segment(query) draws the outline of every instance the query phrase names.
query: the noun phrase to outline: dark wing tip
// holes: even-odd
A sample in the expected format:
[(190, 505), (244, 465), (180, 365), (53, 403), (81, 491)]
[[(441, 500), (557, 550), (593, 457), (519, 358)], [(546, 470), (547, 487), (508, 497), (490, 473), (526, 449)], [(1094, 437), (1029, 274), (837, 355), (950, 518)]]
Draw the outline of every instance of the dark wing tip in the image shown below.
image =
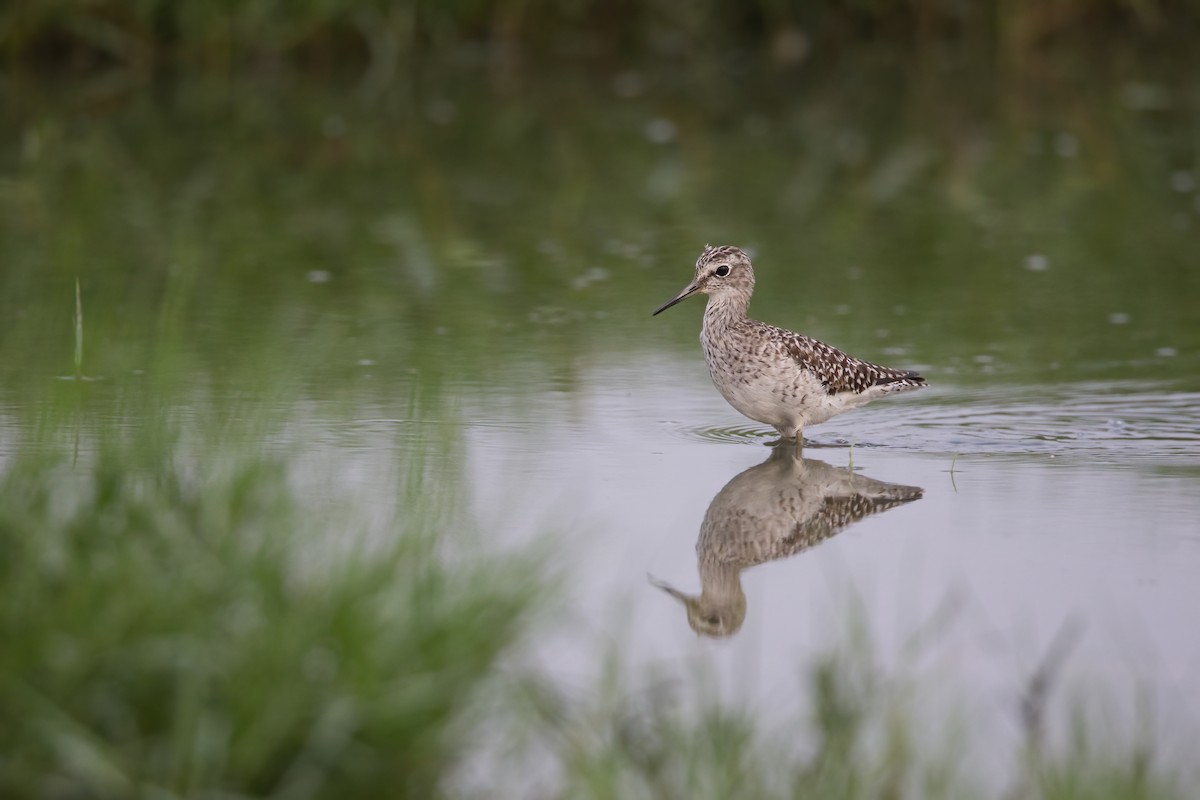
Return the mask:
[(905, 371), (903, 372), (895, 371), (880, 376), (875, 385), (883, 385), (902, 382), (911, 384), (917, 386), (924, 386), (928, 384), (925, 379), (915, 371)]

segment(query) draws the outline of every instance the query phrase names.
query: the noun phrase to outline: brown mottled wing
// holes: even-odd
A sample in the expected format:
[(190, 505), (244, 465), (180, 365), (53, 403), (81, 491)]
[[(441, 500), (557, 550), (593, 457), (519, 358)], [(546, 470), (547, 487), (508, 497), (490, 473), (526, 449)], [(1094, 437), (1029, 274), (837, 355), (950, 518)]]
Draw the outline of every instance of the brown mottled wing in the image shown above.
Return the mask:
[(845, 392), (859, 393), (872, 386), (899, 383), (911, 386), (925, 385), (925, 380), (914, 372), (884, 367), (854, 358), (839, 350), (812, 338), (780, 330), (787, 335), (782, 340), (784, 351), (801, 366), (813, 372), (832, 395)]
[(822, 508), (813, 518), (796, 527), (791, 535), (774, 543), (774, 552), (769, 556), (772, 560), (790, 556), (808, 549), (839, 533), (851, 525), (867, 517), (896, 507), (920, 498), (923, 493), (918, 487), (896, 486), (895, 496), (885, 497), (858, 495), (833, 496), (825, 498)]

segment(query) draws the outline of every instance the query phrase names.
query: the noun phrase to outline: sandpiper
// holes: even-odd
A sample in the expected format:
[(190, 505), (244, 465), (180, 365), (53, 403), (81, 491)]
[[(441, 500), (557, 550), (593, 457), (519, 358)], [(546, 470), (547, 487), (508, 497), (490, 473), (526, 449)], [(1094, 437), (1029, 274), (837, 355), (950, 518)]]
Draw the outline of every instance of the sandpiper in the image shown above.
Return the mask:
[(652, 313), (656, 315), (697, 292), (709, 295), (700, 337), (712, 381), (728, 403), (748, 418), (775, 427), (783, 438), (802, 444), (804, 426), (819, 424), (840, 413), (865, 404), (881, 396), (925, 387), (926, 381), (915, 372), (884, 367), (857, 359), (810, 337), (748, 318), (747, 311), (756, 281), (749, 256), (736, 246), (706, 246), (696, 262), (694, 278), (678, 295)]

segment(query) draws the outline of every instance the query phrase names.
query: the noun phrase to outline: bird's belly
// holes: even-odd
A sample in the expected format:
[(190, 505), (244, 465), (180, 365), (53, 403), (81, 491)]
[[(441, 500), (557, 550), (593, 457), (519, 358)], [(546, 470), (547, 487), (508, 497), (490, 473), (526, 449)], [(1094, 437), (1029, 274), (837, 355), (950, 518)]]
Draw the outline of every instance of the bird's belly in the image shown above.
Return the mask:
[(816, 377), (792, 364), (777, 364), (770, 360), (743, 357), (738, 361), (709, 359), (710, 375), (715, 386), (730, 405), (750, 419), (780, 428), (792, 428), (824, 421), (837, 412), (834, 400)]

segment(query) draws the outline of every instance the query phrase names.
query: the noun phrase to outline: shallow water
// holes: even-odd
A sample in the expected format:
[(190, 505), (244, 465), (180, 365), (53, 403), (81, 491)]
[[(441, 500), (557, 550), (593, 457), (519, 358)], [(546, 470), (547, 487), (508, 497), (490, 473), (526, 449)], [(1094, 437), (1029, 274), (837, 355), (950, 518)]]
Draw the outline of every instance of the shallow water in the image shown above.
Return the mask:
[[(248, 89), (183, 85), (162, 96), (136, 92), (97, 107), (67, 93), (24, 93), (10, 119), (0, 206), (0, 464), (28, 448), (89, 454), (106, 442), (167, 422), (188, 441), (285, 457), (313, 504), (351, 501), (363, 527), (392, 536), (397, 512), (448, 517), (447, 539), (475, 529), (470, 546), (504, 549), (549, 538), (566, 589), (560, 624), (531, 645), (532, 655), (566, 680), (584, 681), (610, 646), (634, 669), (664, 669), (681, 683), (709, 674), (723, 694), (775, 715), (799, 702), (802, 666), (862, 617), (885, 663), (915, 663), (988, 740), (1019, 737), (1015, 708), (1026, 681), (1063, 630), (1075, 641), (1064, 662), (1070, 677), (1108, 687), (1125, 723), (1141, 688), (1172, 740), (1200, 720), (1200, 639), (1193, 620), (1200, 569), (1200, 273), (1194, 264), (1200, 215), (1191, 162), (1197, 108), (1188, 87), (1159, 87), (1172, 104), (1153, 113), (1127, 106), (1123, 87), (1156, 76), (1112, 75), (1048, 103), (897, 91), (890, 73), (848, 101), (831, 78), (798, 88), (784, 76), (764, 75), (755, 92), (723, 94), (669, 81), (635, 99), (612, 96), (605, 78), (566, 75), (529, 89), (497, 88), (473, 74), (381, 98), (325, 87)], [(686, 280), (705, 241), (733, 241), (754, 251), (760, 290), (752, 312), (875, 361), (923, 371), (931, 389), (878, 402), (812, 429), (802, 458), (785, 471), (766, 463), (773, 433), (738, 416), (709, 384), (697, 342), (699, 300), (649, 318)], [(697, 545), (709, 506), (732, 480), (751, 486), (748, 514), (770, 519), (781, 493), (831, 510), (824, 517), (792, 511), (793, 542), (740, 573), (745, 615), (724, 639), (697, 636), (677, 596), (700, 592)], [(861, 513), (879, 483), (920, 488), (921, 497)], [(79, 277), (83, 310), (81, 367), (75, 371), (74, 279)], [(941, 615), (946, 618), (913, 654), (912, 637)], [(234, 133), (225, 149), (210, 147), (215, 131)]]
[[(1197, 410), (1184, 393), (1133, 383), (1060, 386), (1049, 392), (1018, 386), (989, 397), (954, 386), (876, 404), (812, 429), (802, 464), (791, 470), (772, 469), (766, 432), (740, 422), (701, 373), (634, 367), (583, 382), (577, 403), (587, 408), (587, 423), (471, 426), (468, 459), (478, 524), (497, 542), (522, 541), (530, 530), (553, 529), (571, 602), (567, 629), (537, 645), (538, 661), (572, 685), (586, 685), (607, 646), (617, 644), (626, 662), (695, 693), (713, 690), (777, 723), (806, 708), (804, 664), (833, 645), (854, 648), (864, 624), (873, 658), (898, 674), (916, 676), (929, 741), (951, 740), (973, 751), (976, 772), (1000, 783), (1025, 734), (1019, 708), (1034, 675), (1050, 661), (1052, 719), (1081, 702), (1096, 738), (1121, 740), (1151, 729), (1167, 754), (1187, 762), (1200, 711), (1200, 642), (1193, 623), (1200, 558), (1200, 461), (1194, 449)], [(776, 555), (760, 553), (734, 578), (745, 592), (741, 613), (705, 602), (692, 621), (679, 595), (722, 594), (722, 580), (705, 582), (706, 517), (739, 518), (744, 522), (707, 533), (731, 548), (747, 536)], [(891, 507), (845, 514), (853, 498), (879, 496), (879, 487), (917, 487), (921, 495)], [(812, 517), (779, 497), (831, 497)], [(721, 497), (737, 482), (753, 485), (731, 504)], [(712, 420), (709, 426), (687, 425), (684, 420)]]

